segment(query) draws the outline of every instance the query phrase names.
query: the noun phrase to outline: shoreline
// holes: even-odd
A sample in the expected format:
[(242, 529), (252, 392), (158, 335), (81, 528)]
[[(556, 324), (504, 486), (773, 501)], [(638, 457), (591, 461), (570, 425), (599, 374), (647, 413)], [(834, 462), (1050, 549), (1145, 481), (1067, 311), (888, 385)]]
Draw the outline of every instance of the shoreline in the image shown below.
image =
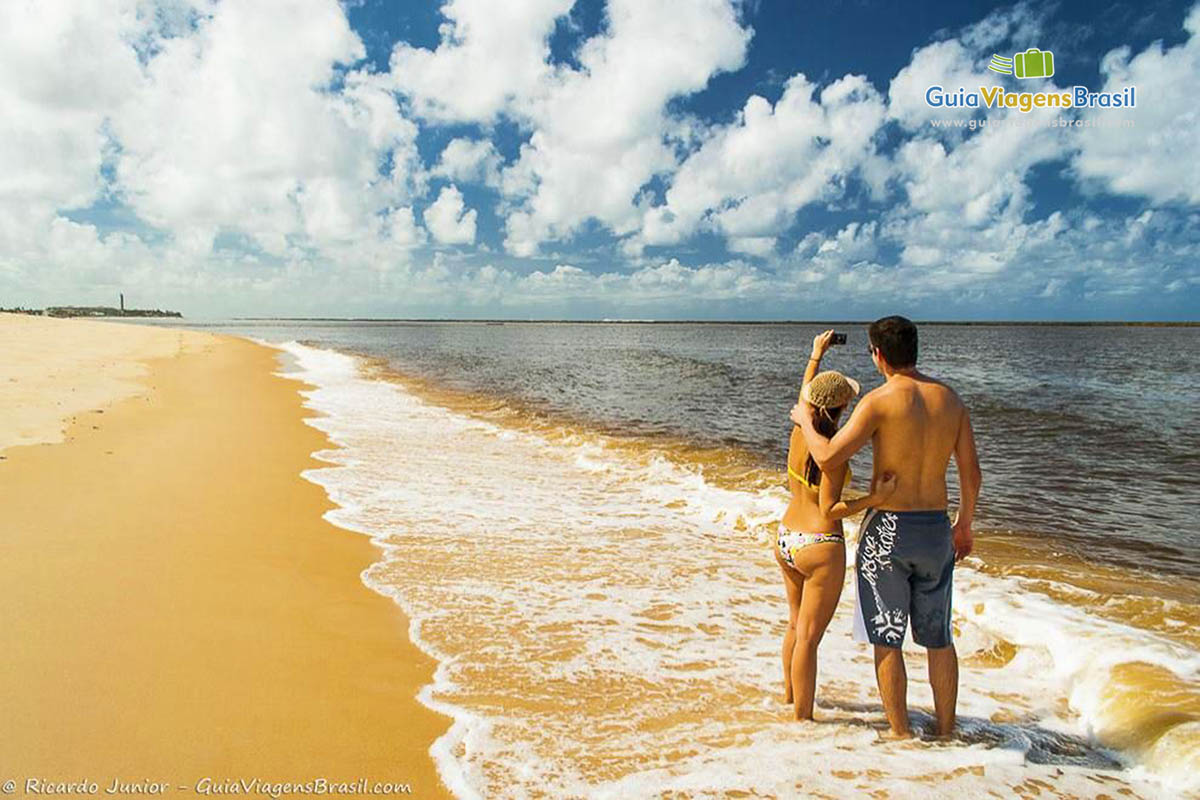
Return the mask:
[[(386, 555), (368, 574), (368, 582), (392, 593), (418, 623), (421, 640), (444, 660), (429, 699), (457, 712), (453, 765), (484, 797), (507, 788), (539, 786), (551, 795), (696, 789), (793, 794), (801, 784), (742, 771), (742, 756), (769, 746), (775, 758), (809, 765), (803, 784), (814, 792), (846, 791), (871, 770), (901, 797), (926, 781), (959, 795), (1034, 784), (1076, 797), (1103, 784), (1130, 797), (1162, 797), (1188, 767), (1189, 727), (1164, 736), (1162, 691), (1189, 696), (1190, 687), (1167, 684), (1169, 668), (1140, 673), (1115, 662), (1110, 684), (1105, 643), (1173, 668), (1175, 652), (1133, 631), (970, 568), (963, 571), (955, 625), (967, 690), (960, 699), (960, 734), (948, 748), (928, 742), (880, 745), (873, 730), (883, 722), (869, 656), (848, 635), (852, 591), (845, 591), (823, 652), (818, 726), (795, 728), (775, 703), (781, 599), (771, 560), (754, 535), (774, 504), (771, 498), (697, 482), (689, 469), (639, 457), (627, 444), (524, 420), (492, 417), (470, 398), (413, 386), (365, 355), (289, 343), (307, 381), (320, 387), (309, 400), (339, 447), (328, 455), (336, 468), (311, 476), (347, 504), (332, 516), (337, 524), (373, 536)], [(932, 715), (922, 656), (911, 647), (906, 655), (914, 719), (921, 725)], [(562, 539), (556, 500), (581, 485), (571, 509), (592, 521), (584, 545)], [(701, 553), (691, 569), (646, 570), (669, 541), (676, 561)], [(472, 484), (483, 508), (458, 505), (463, 458), (473, 463)], [(505, 502), (518, 486), (521, 511)], [(577, 724), (582, 707), (589, 724)]]
[[(106, 403), (94, 393), (64, 432), (64, 442), (8, 447), (0, 464), (0, 494), (5, 498), (6, 558), (0, 561), (0, 643), (9, 664), (0, 683), (7, 730), (0, 756), (16, 780), (122, 782), (161, 781), (191, 789), (201, 780), (388, 782), (411, 785), (413, 797), (447, 797), (429, 749), (451, 722), (418, 702), (417, 692), (431, 681), (435, 664), (408, 639), (408, 620), (396, 604), (365, 586), (360, 575), (380, 558), (369, 538), (336, 527), (322, 517), (333, 505), (320, 487), (300, 477), (303, 470), (324, 466), (310, 455), (333, 445), (305, 420), (299, 382), (280, 376), (276, 350), (240, 338), (202, 335), (200, 346), (145, 360), (137, 391)], [(45, 369), (73, 369), (69, 353)], [(90, 324), (61, 319), (56, 325)]]
[[(1121, 779), (1154, 797), (1153, 780), (1175, 784), (1190, 758), (1190, 725), (1164, 734), (1180, 720), (1166, 713), (1172, 704), (1185, 705), (1191, 715), (1197, 695), (1176, 647), (1194, 648), (1194, 642), (1162, 615), (1191, 617), (1194, 606), (1150, 609), (1133, 596), (1119, 610), (1106, 607), (1114, 598), (1113, 574), (1098, 573), (1077, 588), (1057, 583), (1071, 578), (1075, 564), (1058, 555), (1052, 561), (1063, 569), (1025, 575), (1012, 547), (984, 548), (962, 576), (965, 588), (955, 625), (964, 635), (963, 670), (972, 670), (972, 697), (965, 700), (963, 745), (1031, 738), (1034, 751), (1025, 767), (1035, 774), (1038, 765), (1063, 763), (1111, 772), (1121, 760)], [(529, 436), (551, 451), (558, 442), (589, 451), (582, 463), (589, 484), (612, 468), (615, 474), (641, 463), (647, 449), (657, 451), (656, 443), (637, 437), (622, 439), (552, 416), (524, 416), (508, 406), (498, 412), (495, 397), (448, 387), (396, 371), (384, 360), (353, 349), (292, 344), (288, 351), (306, 354), (309, 380), (321, 387), (312, 404), (329, 415), (323, 426), (341, 443), (335, 462), (346, 467), (318, 478), (336, 496), (341, 492), (358, 499), (336, 516), (338, 524), (373, 535), (387, 556), (372, 574), (412, 611), (433, 650), (447, 657), (446, 680), (434, 688), (433, 696), (457, 705), (465, 719), (487, 718), (487, 700), (497, 685), (473, 676), (504, 670), (489, 661), (493, 656), (466, 648), (456, 635), (437, 632), (445, 608), (460, 601), (444, 597), (432, 607), (420, 597), (430, 588), (388, 567), (426, 559), (451, 545), (421, 535), (391, 539), (387, 529), (400, 526), (417, 506), (418, 531), (434, 518), (450, 528), (473, 521), (454, 506), (431, 504), (402, 490), (404, 466), (388, 461), (388, 469), (379, 469), (389, 452), (405, 449), (405, 459), (420, 457), (421, 428), (442, 427), (455, 432), (467, 418), (466, 430), (488, 430), (511, 446)], [(750, 518), (763, 481), (746, 478), (715, 483), (706, 475), (706, 490), (728, 491), (747, 504), (745, 527), (736, 510), (726, 518), (740, 534), (751, 535), (762, 521)], [(1078, 637), (1076, 647), (1061, 649), (1061, 636), (1038, 622), (1028, 631), (1005, 620), (1025, 617), (1054, 620)], [(539, 558), (531, 553), (515, 559), (504, 557), (504, 548), (521, 546), (505, 538), (488, 544), (489, 559), (514, 565)], [(679, 448), (667, 448), (672, 454), (665, 460), (684, 471), (714, 465), (706, 453), (679, 460)], [(1009, 671), (1029, 689), (1023, 697), (992, 681), (993, 671)], [(358, 401), (375, 410), (378, 441), (364, 435), (364, 420), (358, 416)], [(396, 431), (419, 414), (449, 415), (433, 426), (428, 419), (399, 436)], [(536, 456), (528, 454), (480, 474), (508, 474)], [(456, 434), (433, 446), (430, 468), (436, 471)], [(664, 601), (641, 614), (670, 628)], [(487, 444), (485, 438), (468, 448), (475, 458), (502, 455)], [(459, 625), (475, 627), (470, 617), (480, 600), (463, 602)], [(514, 621), (513, 642), (530, 635), (532, 619)], [(1102, 642), (1118, 642), (1119, 653), (1139, 653), (1110, 661)], [(553, 662), (536, 666), (550, 672), (539, 681), (521, 681), (528, 686), (554, 682)], [(430, 494), (437, 494), (438, 477), (419, 467)], [(573, 455), (541, 476), (582, 465)], [(1048, 689), (1058, 695), (1053, 711), (1038, 704)], [(865, 696), (841, 701), (870, 709), (870, 692)], [(439, 577), (434, 583), (440, 596), (454, 580)], [(351, 361), (355, 368), (342, 375), (331, 365)], [(506, 578), (499, 581), (488, 593), (504, 596)], [(527, 478), (517, 482), (526, 491), (535, 492), (536, 482)], [(1149, 786), (1141, 783), (1141, 767), (1155, 775)], [(680, 494), (668, 507), (686, 505), (687, 487)], [(538, 633), (557, 627), (539, 616)], [(502, 604), (484, 616), (488, 618), (509, 613)], [(560, 647), (569, 652), (575, 645), (568, 634)], [(874, 685), (873, 677), (860, 680), (855, 690)], [(575, 609), (584, 620), (595, 610), (582, 607)], [(1135, 663), (1143, 658), (1156, 665), (1147, 670)], [(487, 497), (489, 480), (481, 479), (480, 493)], [(485, 768), (468, 755), (466, 762), (479, 771)], [(655, 471), (653, 484), (671, 477)], [(636, 505), (652, 516), (653, 505)], [(737, 552), (738, 541), (721, 542)], [(387, 509), (374, 500), (388, 496)], [(437, 566), (437, 576), (454, 568)], [(909, 668), (919, 675), (920, 665), (910, 662)], [(597, 625), (612, 626), (611, 620), (596, 620)], [(386, 526), (380, 520), (381, 514), (393, 521)], [(482, 670), (475, 660), (489, 662)], [(914, 696), (925, 691), (914, 685)], [(556, 603), (546, 613), (560, 611)], [(686, 668), (701, 669), (697, 661)], [(739, 562), (745, 554), (730, 555)]]

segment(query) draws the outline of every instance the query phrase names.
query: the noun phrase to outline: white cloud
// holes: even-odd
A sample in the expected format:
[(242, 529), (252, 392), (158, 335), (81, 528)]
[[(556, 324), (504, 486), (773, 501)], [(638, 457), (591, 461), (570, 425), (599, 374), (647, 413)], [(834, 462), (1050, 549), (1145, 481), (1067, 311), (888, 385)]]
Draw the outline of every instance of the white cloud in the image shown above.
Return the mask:
[(500, 184), (500, 168), (502, 159), (490, 140), (459, 137), (451, 140), (443, 150), (437, 164), (430, 174), (435, 177), (442, 177), (461, 183), (480, 183), (493, 188), (498, 188)]
[[(890, 179), (904, 194), (881, 215), (880, 235), (899, 249), (899, 264), (912, 291), (935, 293), (939, 285), (949, 292), (984, 283), (1003, 274), (1026, 270), (1025, 253), (1054, 240), (1066, 227), (1061, 215), (1052, 214), (1041, 220), (1028, 220), (1032, 206), (1027, 178), (1035, 165), (1068, 159), (1073, 149), (1069, 133), (1036, 125), (1011, 125), (1015, 113), (1003, 110), (929, 108), (925, 103), (924, 88), (938, 83), (948, 91), (1001, 83), (981, 70), (988, 52), (967, 49), (993, 45), (1018, 29), (1033, 37), (1036, 24), (1022, 5), (1013, 10), (995, 14), (973, 27), (959, 40), (937, 42), (915, 51), (909, 65), (898, 72), (889, 89), (889, 116), (911, 133), (890, 158)], [(991, 123), (976, 130), (929, 127), (928, 120), (981, 115)]]
[[(274, 269), (295, 270), (296, 258), (336, 261), (348, 258), (347, 272), (369, 257), (378, 269), (396, 263), (422, 237), (419, 229), (397, 217), (384, 224), (388, 210), (404, 206), (418, 185), (415, 125), (403, 117), (393, 96), (376, 76), (350, 68), (364, 52), (336, 0), (280, 0), (253, 4), (132, 0), (92, 3), (12, 3), (0, 5), (0, 137), (0, 262), (8, 279), (22, 284), (105, 292), (133, 275), (165, 292), (203, 284), (214, 297), (230, 287), (266, 286)], [(102, 235), (94, 225), (73, 223), (59, 215), (99, 202), (105, 209), (91, 216), (117, 216), (130, 230)], [(259, 247), (269, 258), (244, 257), (237, 263), (211, 249), (217, 236)], [(65, 302), (62, 293), (46, 297), (51, 302)]]
[(1023, 47), (1028, 43), (1039, 42), (1043, 27), (1043, 18), (1047, 11), (1045, 4), (1034, 5), (1030, 0), (1024, 0), (1013, 5), (1000, 8), (991, 12), (983, 19), (964, 28), (958, 37), (972, 51), (989, 53), (1005, 43)]
[(1131, 85), (1137, 87), (1138, 105), (1133, 110), (1093, 109), (1082, 114), (1086, 120), (1132, 120), (1136, 127), (1091, 127), (1078, 131), (1080, 150), (1073, 163), (1079, 175), (1119, 194), (1146, 196), (1156, 203), (1182, 202), (1200, 204), (1200, 119), (1195, 102), (1200, 93), (1200, 3), (1192, 8), (1183, 25), (1189, 38), (1182, 44), (1164, 50), (1158, 41), (1131, 59), (1128, 46), (1111, 51), (1101, 60), (1101, 72), (1105, 75), (1104, 91), (1115, 91)]
[[(443, 7), (442, 43), (433, 51), (398, 44), (391, 58), (391, 78), (420, 115), (432, 120), (489, 123), (503, 113), (532, 132), (517, 161), (502, 173), (501, 187), (506, 199), (506, 249), (519, 256), (534, 255), (543, 241), (567, 239), (590, 218), (623, 235), (637, 226), (636, 193), (653, 175), (673, 171), (676, 157), (665, 139), (670, 126), (665, 105), (673, 98), (700, 90), (714, 73), (741, 66), (750, 34), (738, 24), (733, 4), (727, 0), (673, 0), (648, 4), (639, 0), (610, 0), (606, 7), (606, 30), (583, 43), (576, 55), (580, 67), (550, 66), (547, 40), (557, 18), (567, 13), (573, 3), (546, 0), (497, 4), (477, 0), (452, 0)], [(461, 180), (454, 165), (448, 164), (439, 171)], [(454, 152), (451, 161), (467, 154)]]
[[(1200, 142), (1191, 101), (1200, 85), (1200, 5), (1188, 15), (1183, 45), (1111, 52), (1101, 67), (1109, 87), (1138, 84), (1137, 129), (1049, 131), (1032, 128), (931, 129), (927, 119), (962, 114), (927, 108), (923, 88), (1002, 80), (984, 72), (987, 56), (1019, 39), (1038, 39), (1042, 19), (1025, 3), (999, 11), (949, 39), (917, 49), (883, 96), (859, 75), (820, 84), (796, 74), (774, 104), (758, 96), (728, 98), (732, 122), (677, 115), (671, 101), (703, 89), (715, 74), (742, 66), (752, 32), (739, 21), (737, 0), (610, 1), (603, 27), (563, 63), (549, 65), (548, 37), (573, 4), (567, 0), (449, 0), (437, 49), (396, 45), (387, 74), (362, 66), (363, 46), (337, 0), (269, 0), (253, 3), (178, 0), (0, 3), (0, 294), (17, 302), (104, 302), (135, 285), (139, 303), (233, 313), (446, 313), (499, 305), (511, 312), (563, 315), (601, 307), (622, 316), (664, 316), (714, 308), (750, 315), (819, 297), (847, 308), (936, 298), (939, 307), (991, 309), (998, 303), (1167, 295), (1197, 291), (1195, 231)], [(1146, 197), (1154, 207), (1118, 216), (1101, 202), (1055, 212), (1034, 201), (1032, 171), (1067, 164), (1089, 190)], [(497, 190), (506, 255), (485, 235), (459, 189), (471, 185)], [(417, 157), (418, 119), (428, 128), (464, 123), (430, 166)], [(832, 212), (839, 223), (828, 231), (797, 228), (797, 212), (809, 205)], [(514, 161), (504, 166), (495, 139), (514, 124), (528, 139)], [(643, 256), (646, 245), (676, 245), (692, 262)], [(713, 232), (739, 257), (721, 263), (706, 253)], [(543, 250), (553, 251), (541, 270), (521, 259)], [(569, 241), (586, 228), (589, 252), (573, 252)], [(845, 191), (855, 179), (868, 185), (869, 198)], [(623, 247), (630, 260), (598, 268)], [(429, 189), (430, 180), (439, 192), (421, 213)]]
[(764, 296), (772, 290), (770, 277), (755, 267), (739, 260), (721, 264), (710, 264), (697, 267), (686, 267), (674, 258), (667, 262), (654, 267), (645, 267), (631, 274), (628, 280), (630, 288), (652, 297), (667, 298), (699, 295), (711, 300), (732, 299), (750, 299)]
[(437, 242), (444, 244), (468, 244), (474, 241), (476, 233), (476, 221), (477, 213), (474, 209), (466, 210), (463, 196), (456, 186), (451, 185), (443, 188), (435, 202), (425, 210), (423, 216), (426, 226)]
[[(947, 93), (956, 93), (961, 87), (971, 94), (981, 86), (1013, 86), (1014, 79), (1006, 79), (986, 68), (993, 52), (1003, 53), (1042, 41), (1043, 18), (1049, 9), (1044, 6), (1036, 8), (1026, 1), (998, 9), (978, 22), (968, 26), (955, 37), (938, 41), (915, 50), (908, 64), (899, 71), (890, 83), (888, 95), (888, 116), (913, 133), (922, 129), (946, 138), (961, 139), (965, 133), (963, 129), (950, 127), (929, 131), (929, 120), (1006, 116), (1006, 110), (964, 106), (931, 106), (926, 101), (927, 88), (940, 85)], [(1053, 90), (1052, 81), (1022, 80), (1020, 90), (1041, 89)]]
[(766, 256), (773, 252), (777, 241), (776, 237), (768, 236), (748, 236), (744, 237), (733, 237), (727, 240), (727, 247), (732, 252), (743, 253), (758, 256)]
[(112, 143), (104, 128), (105, 117), (142, 81), (136, 54), (125, 40), (142, 30), (133, 1), (114, 0), (82, 4), (9, 2), (0, 4), (0, 145), (0, 247), (10, 251), (30, 244), (53, 218), (57, 209), (89, 206), (103, 192), (102, 164), (112, 153)]
[(1064, 157), (1069, 152), (1061, 135), (1049, 129), (1036, 127), (996, 127), (984, 129), (955, 146), (930, 138), (912, 139), (900, 147), (894, 158), (895, 173), (907, 193), (910, 209), (921, 212), (943, 212), (955, 214), (961, 224), (970, 226), (982, 224), (1010, 205), (1019, 213), (1025, 210), (1028, 193), (1024, 180), (1030, 169), (1038, 163)]
[(810, 203), (831, 198), (841, 193), (846, 178), (874, 154), (872, 141), (884, 117), (884, 104), (878, 92), (861, 76), (845, 76), (819, 91), (802, 73), (791, 78), (775, 106), (759, 96), (750, 97), (736, 122), (711, 129), (704, 144), (685, 160), (674, 177), (662, 205), (645, 208), (641, 232), (629, 242), (633, 252), (646, 245), (676, 244), (706, 225), (728, 236), (734, 248), (743, 248), (747, 237), (770, 238), (787, 228), (795, 211)]
[[(780, 267), (777, 293), (781, 298), (815, 291), (834, 303), (872, 308), (923, 307), (943, 316), (961, 308), (975, 314), (1029, 313), (1041, 300), (1054, 301), (1056, 307), (1071, 297), (1084, 304), (1137, 295), (1151, 300), (1194, 277), (1193, 259), (1200, 255), (1200, 245), (1189, 234), (1186, 220), (1141, 214), (1134, 217), (1111, 216), (1101, 219), (1093, 215), (1053, 213), (1043, 220), (1028, 222), (1004, 215), (982, 229), (954, 228), (950, 219), (937, 215), (893, 218), (881, 226), (851, 224), (833, 236), (811, 233)], [(876, 258), (883, 247), (903, 247), (902, 257), (894, 264), (881, 264)], [(1132, 234), (1143, 242), (1132, 247), (1123, 242)]]
[(897, 121), (909, 131), (920, 130), (932, 119), (949, 119), (977, 115), (981, 110), (967, 107), (956, 108), (932, 107), (926, 101), (926, 92), (930, 86), (940, 86), (948, 92), (956, 92), (960, 87), (972, 92), (981, 85), (998, 83), (975, 64), (975, 58), (958, 39), (948, 39), (916, 50), (910, 62), (897, 73), (890, 83), (888, 95), (888, 117)]
[[(342, 91), (328, 90), (337, 65), (351, 65), (365, 53), (336, 0), (275, 0), (271, 2), (219, 4), (187, 35), (160, 41), (160, 50), (147, 64), (144, 83), (113, 118), (113, 129), (122, 146), (116, 169), (126, 202), (147, 222), (202, 243), (223, 230), (243, 231), (267, 252), (282, 255), (294, 237), (319, 247), (349, 242), (369, 230), (377, 212), (408, 199), (417, 127), (402, 117), (394, 101), (373, 76), (352, 71), (344, 75)], [(390, 152), (393, 164), (391, 175), (378, 175), (378, 162)]]
[(409, 95), (415, 111), (423, 118), (444, 122), (490, 122), (515, 98), (529, 95), (551, 70), (547, 62), (549, 54), (548, 39), (557, 18), (567, 13), (575, 0), (508, 0), (498, 3), (493, 0), (448, 0), (440, 10), (447, 21), (440, 28), (441, 42), (435, 50), (420, 49), (403, 42), (397, 43), (391, 56), (390, 73), (394, 88)]
[(639, 0), (609, 0), (606, 31), (584, 43), (578, 54), (580, 69), (560, 68), (540, 84), (538, 91), (515, 101), (513, 111), (535, 128), (517, 163), (505, 173), (505, 188), (517, 201), (507, 219), (505, 247), (517, 255), (533, 255), (542, 241), (567, 238), (588, 219), (598, 220), (619, 235), (633, 231), (639, 224), (635, 195), (654, 175), (673, 171), (676, 158), (665, 139), (671, 126), (665, 106), (673, 98), (701, 90), (715, 73), (738, 68), (743, 62), (750, 32), (739, 25), (733, 5), (725, 0), (705, 0), (646, 3)]
[(388, 213), (383, 233), (386, 238), (391, 240), (401, 247), (412, 247), (424, 243), (425, 239), (424, 231), (417, 225), (412, 207), (404, 207), (394, 209)]
[(800, 242), (796, 249), (797, 256), (842, 264), (846, 264), (873, 258), (877, 253), (877, 223), (873, 221), (864, 223), (855, 221), (848, 224), (831, 237), (815, 232), (808, 235)]

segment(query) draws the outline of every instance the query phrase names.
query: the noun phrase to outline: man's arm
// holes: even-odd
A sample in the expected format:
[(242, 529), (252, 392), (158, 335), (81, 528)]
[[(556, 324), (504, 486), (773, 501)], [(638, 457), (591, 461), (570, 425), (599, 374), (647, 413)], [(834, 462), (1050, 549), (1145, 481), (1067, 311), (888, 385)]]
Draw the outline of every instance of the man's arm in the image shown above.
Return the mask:
[(832, 438), (828, 438), (816, 431), (807, 404), (798, 404), (792, 409), (791, 418), (801, 428), (809, 453), (822, 471), (827, 471), (846, 462), (871, 439), (879, 424), (878, 414), (870, 393), (856, 407), (847, 423)]
[(970, 553), (973, 547), (973, 533), (971, 528), (982, 481), (982, 477), (972, 428), (968, 411), (964, 408), (954, 451), (954, 456), (960, 479), (960, 501), (958, 513), (953, 528), (955, 549), (957, 558), (961, 559)]
[(870, 493), (857, 499), (848, 501), (841, 499), (842, 490), (833, 488), (843, 484), (847, 466), (842, 466), (827, 474), (823, 473), (819, 489), (819, 504), (822, 515), (830, 519), (839, 520), (858, 513), (866, 508), (879, 505), (894, 493), (897, 483), (896, 476), (892, 473), (886, 473), (877, 481), (873, 481)]

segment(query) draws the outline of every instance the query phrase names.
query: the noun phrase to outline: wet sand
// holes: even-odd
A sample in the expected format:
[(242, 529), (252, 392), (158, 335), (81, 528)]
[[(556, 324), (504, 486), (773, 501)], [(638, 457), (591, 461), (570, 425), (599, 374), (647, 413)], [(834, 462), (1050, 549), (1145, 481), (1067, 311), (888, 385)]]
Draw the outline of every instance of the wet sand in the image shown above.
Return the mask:
[[(407, 620), (393, 602), (366, 589), (359, 574), (378, 557), (367, 538), (335, 527), (321, 519), (330, 504), (321, 488), (299, 477), (327, 441), (304, 422), (298, 383), (275, 376), (276, 352), (241, 339), (105, 323), (0, 317), (0, 336), (5, 344), (0, 389), (0, 491), (3, 507), (0, 570), (0, 710), (0, 762), (22, 790), (25, 780), (97, 782), (102, 793), (113, 781), (164, 781), (194, 791), (199, 780), (394, 782), (411, 785), (413, 797), (447, 797), (427, 750), (449, 723), (414, 699), (435, 665), (407, 640)], [(13, 446), (17, 441), (54, 441), (59, 417), (67, 420), (62, 443)], [(71, 343), (93, 342), (84, 358)]]

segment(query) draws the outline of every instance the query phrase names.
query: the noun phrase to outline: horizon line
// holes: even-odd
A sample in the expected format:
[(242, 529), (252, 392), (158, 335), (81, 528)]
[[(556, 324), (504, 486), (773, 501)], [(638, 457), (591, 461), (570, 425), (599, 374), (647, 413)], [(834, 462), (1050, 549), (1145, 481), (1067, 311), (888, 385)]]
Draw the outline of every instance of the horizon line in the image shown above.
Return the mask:
[[(505, 324), (709, 324), (736, 325), (813, 325), (817, 324), (838, 325), (869, 325), (874, 319), (803, 320), (793, 319), (659, 319), (621, 318), (586, 319), (560, 318), (532, 319), (520, 318), (396, 317), (273, 316), (235, 317), (223, 318), (235, 321), (315, 322), (466, 323)], [(983, 320), (925, 320), (915, 319), (915, 323), (923, 325), (945, 325), (968, 326), (973, 325), (1111, 327), (1127, 326), (1138, 327), (1200, 327), (1200, 320)]]

